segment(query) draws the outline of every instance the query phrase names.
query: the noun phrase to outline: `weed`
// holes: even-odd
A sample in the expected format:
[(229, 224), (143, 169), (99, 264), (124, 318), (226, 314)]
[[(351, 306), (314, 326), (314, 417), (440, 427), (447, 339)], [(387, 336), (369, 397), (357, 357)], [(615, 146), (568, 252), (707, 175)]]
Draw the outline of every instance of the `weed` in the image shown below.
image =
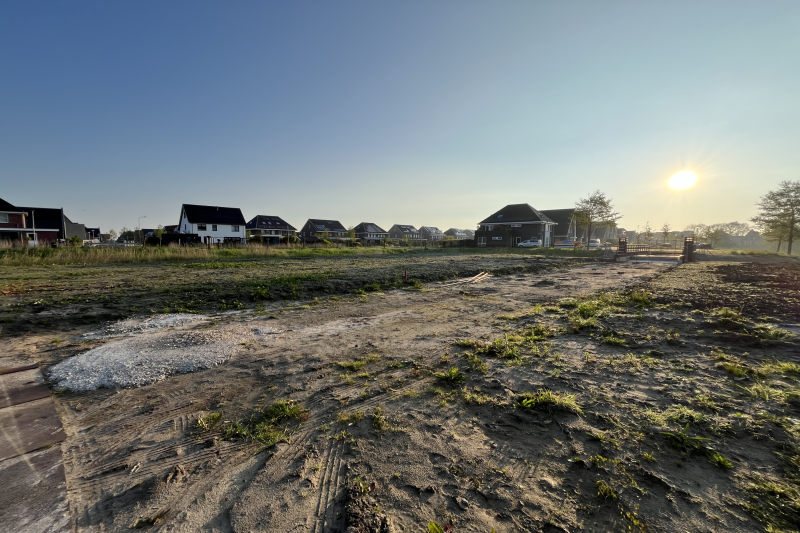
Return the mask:
[(596, 483), (597, 489), (597, 500), (610, 500), (617, 499), (617, 494), (613, 488), (606, 482), (602, 480), (598, 480)]
[(709, 458), (711, 463), (722, 469), (729, 469), (733, 467), (733, 463), (725, 457), (720, 453), (716, 451), (709, 451)]
[(750, 369), (743, 365), (735, 362), (723, 362), (716, 365), (720, 368), (731, 374), (736, 377), (741, 378), (746, 377), (750, 373)]
[(211, 431), (222, 418), (222, 413), (210, 413), (200, 417), (197, 422), (197, 427), (205, 432)]
[(134, 521), (128, 528), (134, 529), (138, 529), (152, 526), (160, 522), (167, 514), (170, 510), (164, 510), (150, 517), (140, 518)]
[(268, 448), (287, 437), (287, 429), (278, 426), (292, 420), (305, 420), (308, 416), (308, 410), (301, 407), (291, 400), (281, 400), (274, 403), (267, 409), (253, 414), (247, 421), (240, 421), (226, 427), (222, 433), (224, 438), (228, 440), (235, 439), (258, 442)]
[(612, 345), (621, 346), (625, 346), (625, 340), (618, 337), (618, 333), (612, 330), (605, 329), (600, 332), (600, 338), (603, 343)]
[(700, 423), (705, 422), (707, 418), (705, 414), (691, 409), (682, 405), (672, 405), (664, 413), (668, 421), (676, 422), (682, 425), (689, 423)]
[(443, 373), (434, 374), (437, 379), (444, 382), (453, 387), (455, 387), (459, 385), (465, 380), (466, 376), (456, 367), (452, 367)]
[(545, 407), (549, 409), (554, 407), (580, 415), (583, 415), (583, 410), (576, 400), (576, 395), (562, 392), (554, 392), (548, 389), (540, 389), (534, 393), (526, 393), (517, 397), (516, 404), (519, 408), (534, 409)]
[(788, 531), (795, 531), (800, 530), (800, 488), (796, 485), (779, 478), (759, 475), (755, 475), (744, 489), (749, 498), (749, 502), (745, 505), (745, 510), (761, 523), (769, 527), (768, 531), (778, 532), (783, 530)]
[(389, 425), (383, 414), (383, 409), (380, 406), (376, 407), (372, 416), (372, 422), (373, 428), (377, 431), (382, 431), (388, 429)]
[(466, 352), (462, 355), (467, 361), (471, 369), (485, 375), (488, 371), (488, 366), (478, 355), (471, 352)]
[(352, 440), (352, 436), (345, 430), (342, 430), (342, 431), (333, 436), (333, 439), (338, 441), (341, 440)]
[(466, 403), (470, 404), (474, 404), (481, 405), (492, 402), (492, 397), (488, 395), (481, 392), (480, 388), (476, 387), (472, 390), (467, 389), (469, 388), (464, 387), (461, 392), (464, 399)]
[(617, 448), (619, 447), (619, 443), (618, 439), (610, 437), (600, 432), (588, 432), (587, 435), (593, 440), (599, 441), (602, 445), (610, 444)]
[(337, 422), (340, 424), (347, 424), (347, 425), (360, 423), (359, 422), (363, 419), (365, 415), (363, 411), (359, 411), (349, 414), (345, 412), (339, 412), (337, 415)]
[(760, 325), (755, 328), (755, 331), (759, 337), (766, 340), (779, 341), (787, 340), (794, 337), (792, 333), (786, 330), (767, 325)]
[(655, 462), (655, 457), (654, 453), (650, 452), (643, 452), (641, 455), (643, 459), (649, 462)]
[(670, 446), (677, 450), (685, 453), (686, 452), (695, 451), (703, 448), (702, 442), (710, 440), (711, 439), (694, 436), (689, 436), (687, 432), (689, 424), (687, 422), (683, 429), (677, 433), (673, 432), (660, 432), (667, 437), (667, 441)]

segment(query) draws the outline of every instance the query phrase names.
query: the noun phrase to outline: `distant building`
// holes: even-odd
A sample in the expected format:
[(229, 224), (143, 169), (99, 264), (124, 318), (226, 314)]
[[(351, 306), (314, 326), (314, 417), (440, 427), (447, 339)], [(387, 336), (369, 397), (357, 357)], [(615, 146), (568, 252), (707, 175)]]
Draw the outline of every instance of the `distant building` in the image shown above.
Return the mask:
[(444, 232), (444, 236), (451, 237), (457, 240), (466, 240), (469, 238), (464, 230), (454, 228), (450, 228)]
[(305, 241), (310, 242), (314, 242), (319, 240), (327, 233), (328, 239), (341, 239), (346, 237), (347, 230), (340, 222), (335, 220), (309, 219), (301, 229), (300, 237)]
[(524, 240), (535, 239), (540, 239), (544, 247), (552, 246), (552, 228), (557, 224), (548, 217), (528, 204), (510, 204), (480, 222), (479, 227), (475, 234), (477, 246), (482, 247), (498, 246), (513, 247)]
[(243, 214), (239, 208), (187, 204), (183, 204), (180, 217), (179, 232), (187, 234), (197, 234), (204, 243), (220, 243), (224, 242), (241, 243), (245, 242), (245, 222)]
[(474, 239), (475, 237), (475, 231), (470, 229), (463, 229), (462, 232), (466, 235), (467, 239)]
[(444, 233), (440, 229), (436, 227), (426, 226), (421, 226), (419, 230), (420, 236), (423, 239), (431, 241), (440, 241), (444, 239)]
[(363, 244), (370, 245), (380, 244), (381, 241), (389, 237), (389, 233), (380, 227), (373, 223), (367, 222), (363, 222), (354, 227), (356, 239)]
[(26, 230), (26, 219), (27, 213), (23, 210), (9, 203), (4, 200), (0, 199), (0, 239), (9, 241), (28, 242), (28, 233)]
[(289, 224), (281, 218), (277, 216), (258, 215), (246, 223), (246, 228), (249, 232), (251, 236), (260, 236), (269, 244), (275, 244), (279, 243), (282, 237), (289, 237), (297, 231), (293, 226)]
[(412, 241), (416, 241), (420, 240), (420, 233), (414, 226), (410, 225), (394, 224), (389, 231), (389, 236), (391, 239), (402, 240), (406, 238)]

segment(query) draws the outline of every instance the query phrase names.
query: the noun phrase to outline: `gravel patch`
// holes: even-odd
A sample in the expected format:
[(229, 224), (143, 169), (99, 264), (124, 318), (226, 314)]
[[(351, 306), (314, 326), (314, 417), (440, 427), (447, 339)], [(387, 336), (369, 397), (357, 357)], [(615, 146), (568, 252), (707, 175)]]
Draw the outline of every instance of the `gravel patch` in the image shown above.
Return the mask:
[(219, 329), (211, 331), (175, 331), (144, 334), (113, 341), (66, 360), (54, 366), (48, 375), (54, 389), (66, 389), (74, 391), (87, 391), (99, 388), (136, 387), (145, 385), (164, 379), (171, 374), (186, 373), (209, 368), (224, 362), (235, 354), (247, 338), (252, 338), (250, 330)]
[(207, 320), (208, 317), (201, 315), (181, 313), (179, 314), (162, 314), (143, 317), (135, 317), (114, 322), (103, 327), (101, 330), (81, 335), (79, 339), (86, 340), (130, 336), (145, 333), (149, 333), (157, 331), (199, 323)]

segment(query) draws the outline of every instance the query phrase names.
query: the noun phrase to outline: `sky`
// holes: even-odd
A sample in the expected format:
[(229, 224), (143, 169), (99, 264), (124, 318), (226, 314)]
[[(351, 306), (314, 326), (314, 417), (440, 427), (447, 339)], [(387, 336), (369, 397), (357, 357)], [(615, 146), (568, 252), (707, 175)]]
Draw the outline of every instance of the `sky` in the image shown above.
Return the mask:
[[(673, 226), (746, 220), (756, 214), (755, 201), (783, 180), (800, 180), (800, 2), (795, 0), (626, 2), (552, 1), (370, 1), (224, 2), (186, 1), (44, 2), (0, 2), (0, 197), (16, 205), (63, 207), (71, 220), (104, 230), (137, 227), (177, 224), (182, 203), (240, 207), (246, 217), (277, 214), (299, 229), (308, 218), (336, 219), (348, 227), (367, 220), (388, 228), (394, 223), (469, 228), (509, 203), (528, 203), (539, 209), (567, 208), (596, 189), (611, 197), (625, 228)], [(699, 174), (698, 185), (682, 192), (667, 188), (668, 177), (687, 168)]]

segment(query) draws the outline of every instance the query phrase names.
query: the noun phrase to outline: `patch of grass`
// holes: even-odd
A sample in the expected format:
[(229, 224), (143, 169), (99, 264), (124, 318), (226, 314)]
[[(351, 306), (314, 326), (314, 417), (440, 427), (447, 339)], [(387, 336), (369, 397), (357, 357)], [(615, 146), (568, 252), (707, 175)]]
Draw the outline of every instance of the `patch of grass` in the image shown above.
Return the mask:
[(664, 413), (667, 420), (678, 423), (682, 425), (689, 423), (695, 423), (695, 424), (704, 422), (708, 419), (705, 414), (691, 409), (682, 405), (671, 405)]
[(749, 498), (749, 502), (745, 505), (745, 510), (757, 520), (769, 527), (768, 531), (776, 532), (785, 531), (800, 531), (800, 488), (797, 484), (772, 476), (754, 475), (743, 489)]
[(641, 457), (646, 461), (650, 462), (654, 462), (656, 461), (654, 453), (650, 452), (641, 452)]
[(794, 337), (794, 334), (786, 330), (767, 325), (760, 325), (755, 328), (755, 331), (760, 338), (773, 341), (783, 341), (788, 340)]
[(227, 440), (235, 439), (257, 442), (268, 448), (286, 438), (288, 434), (287, 427), (279, 427), (291, 420), (305, 420), (308, 416), (308, 410), (297, 404), (292, 400), (281, 400), (273, 403), (268, 409), (254, 413), (249, 419), (231, 424), (222, 430), (222, 436)]
[(615, 490), (608, 483), (603, 480), (596, 481), (597, 493), (597, 500), (613, 500), (618, 498), (617, 494)]
[(605, 329), (600, 332), (600, 336), (601, 342), (611, 345), (620, 346), (625, 346), (625, 340), (617, 336), (619, 333), (609, 329)]
[(688, 422), (686, 424), (680, 432), (661, 432), (667, 439), (668, 444), (675, 449), (685, 453), (699, 450), (704, 448), (703, 442), (711, 439), (701, 437), (688, 435)]
[(359, 360), (348, 362), (336, 362), (339, 367), (351, 372), (355, 372), (360, 370), (367, 364), (379, 361), (381, 357), (379, 354), (372, 353)]
[(389, 425), (388, 421), (384, 417), (382, 408), (379, 406), (375, 408), (372, 417), (372, 422), (373, 428), (377, 431), (382, 431), (388, 429)]
[(492, 397), (486, 394), (482, 393), (479, 387), (475, 387), (471, 390), (465, 387), (464, 387), (461, 392), (464, 399), (466, 403), (471, 404), (482, 405), (493, 402)]
[(206, 432), (213, 430), (213, 429), (222, 418), (222, 413), (218, 413), (214, 412), (200, 417), (197, 422), (197, 427), (203, 431)]
[(465, 380), (466, 376), (456, 367), (451, 367), (446, 371), (442, 373), (438, 373), (434, 374), (437, 379), (453, 387), (460, 385)]
[(733, 463), (728, 459), (720, 453), (716, 451), (709, 451), (709, 458), (711, 463), (720, 468), (725, 469), (729, 469), (733, 467)]
[(717, 366), (735, 377), (740, 378), (744, 378), (750, 373), (750, 369), (746, 366), (742, 364), (735, 362), (730, 361), (726, 361), (718, 364)]
[(544, 407), (561, 409), (579, 415), (583, 415), (583, 410), (576, 400), (576, 395), (563, 392), (557, 392), (547, 389), (540, 389), (534, 393), (526, 393), (518, 396), (515, 403), (518, 407), (528, 409), (536, 409)]
[(471, 369), (480, 373), (484, 375), (488, 373), (488, 367), (485, 361), (484, 361), (476, 354), (472, 352), (466, 352), (462, 355), (467, 361)]
[(353, 413), (339, 412), (337, 415), (337, 422), (340, 424), (358, 424), (365, 417), (365, 413), (362, 411), (358, 411)]
[(11, 323), (15, 322), (15, 319), (12, 317), (2, 317), (4, 318), (0, 318), (0, 323)]

